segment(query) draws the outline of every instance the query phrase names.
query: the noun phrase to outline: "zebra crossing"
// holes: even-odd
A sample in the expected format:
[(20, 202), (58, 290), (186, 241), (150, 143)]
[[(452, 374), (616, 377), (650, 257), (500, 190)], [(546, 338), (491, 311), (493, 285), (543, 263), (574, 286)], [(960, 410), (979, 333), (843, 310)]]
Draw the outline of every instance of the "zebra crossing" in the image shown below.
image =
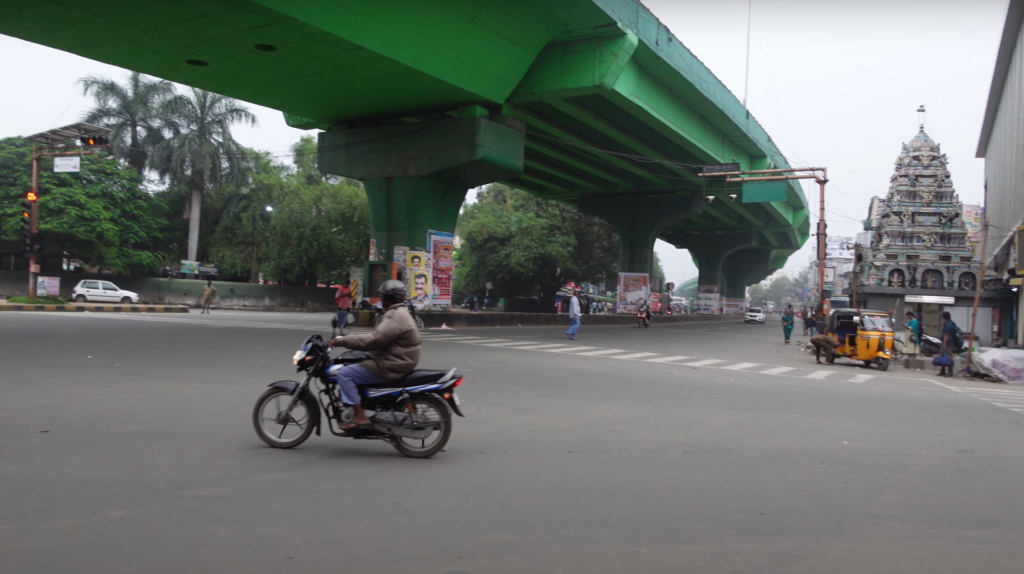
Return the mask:
[(939, 383), (940, 385), (960, 393), (966, 394), (978, 399), (986, 401), (996, 406), (1019, 413), (1024, 414), (1024, 391), (1004, 389), (991, 389), (977, 388), (955, 387)]
[(634, 350), (601, 348), (592, 346), (577, 345), (570, 342), (556, 343), (537, 341), (503, 339), (488, 337), (451, 334), (440, 332), (422, 332), (421, 337), (424, 341), (463, 344), (502, 349), (555, 353), (601, 359), (629, 360), (684, 367), (720, 369), (719, 370), (803, 378), (814, 380), (828, 380), (855, 383), (863, 383), (875, 378), (874, 374), (853, 374), (847, 370), (837, 369), (824, 370), (802, 369), (791, 367), (774, 366), (751, 362), (676, 355), (666, 355), (650, 352), (638, 352)]

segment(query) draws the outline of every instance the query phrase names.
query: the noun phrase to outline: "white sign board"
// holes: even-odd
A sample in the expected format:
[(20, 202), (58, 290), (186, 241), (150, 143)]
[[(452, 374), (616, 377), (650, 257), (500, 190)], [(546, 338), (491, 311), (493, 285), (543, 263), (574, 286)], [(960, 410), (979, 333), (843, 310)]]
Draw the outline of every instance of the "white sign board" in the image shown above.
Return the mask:
[(70, 156), (66, 157), (54, 157), (54, 173), (76, 172), (80, 172), (80, 156)]
[(50, 296), (55, 297), (59, 296), (60, 286), (60, 277), (41, 277), (37, 277), (37, 284), (36, 297), (45, 297)]
[(955, 304), (955, 298), (953, 297), (922, 295), (908, 295), (904, 298), (906, 303), (942, 304), (947, 305), (951, 305)]
[(834, 272), (834, 268), (826, 267), (824, 270), (824, 280), (826, 283), (830, 283), (834, 282), (834, 278), (835, 274)]

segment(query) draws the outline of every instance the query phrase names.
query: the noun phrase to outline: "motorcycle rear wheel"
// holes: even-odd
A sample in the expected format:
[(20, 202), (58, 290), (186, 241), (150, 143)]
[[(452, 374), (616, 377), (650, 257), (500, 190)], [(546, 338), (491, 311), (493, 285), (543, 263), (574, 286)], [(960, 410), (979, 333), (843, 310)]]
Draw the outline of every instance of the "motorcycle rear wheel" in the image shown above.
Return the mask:
[[(282, 419), (281, 415), (283, 410), (290, 404), (292, 397), (288, 392), (277, 388), (271, 388), (261, 395), (254, 407), (252, 419), (256, 433), (267, 445), (277, 448), (292, 448), (301, 444), (309, 437), (313, 430), (312, 419), (305, 402), (297, 401), (291, 412)], [(283, 419), (285, 424), (280, 424)]]
[(396, 450), (405, 456), (415, 458), (427, 458), (441, 451), (449, 440), (452, 426), (451, 416), (448, 407), (440, 399), (427, 395), (418, 395), (396, 407), (414, 413), (417, 420), (421, 423), (435, 423), (439, 427), (427, 439), (416, 439), (397, 436), (392, 436), (392, 444)]
[(425, 329), (425, 326), (423, 320), (418, 316), (415, 317), (415, 322), (417, 329), (421, 331)]

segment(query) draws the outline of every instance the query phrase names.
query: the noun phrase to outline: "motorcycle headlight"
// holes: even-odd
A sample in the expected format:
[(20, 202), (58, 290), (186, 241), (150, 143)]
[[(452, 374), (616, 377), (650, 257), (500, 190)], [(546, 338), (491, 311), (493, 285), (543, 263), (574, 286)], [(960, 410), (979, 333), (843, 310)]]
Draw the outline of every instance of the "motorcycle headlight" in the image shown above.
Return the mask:
[(305, 351), (301, 349), (297, 351), (296, 351), (293, 357), (293, 364), (297, 366), (299, 362), (305, 352)]

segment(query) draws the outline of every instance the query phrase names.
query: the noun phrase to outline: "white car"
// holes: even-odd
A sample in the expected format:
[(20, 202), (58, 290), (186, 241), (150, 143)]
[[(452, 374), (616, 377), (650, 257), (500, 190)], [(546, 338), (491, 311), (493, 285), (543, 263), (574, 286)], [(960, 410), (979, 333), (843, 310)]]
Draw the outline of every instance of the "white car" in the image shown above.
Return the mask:
[(79, 303), (92, 302), (115, 302), (125, 304), (139, 303), (139, 296), (133, 292), (122, 290), (112, 283), (108, 281), (96, 280), (82, 280), (72, 289), (72, 300)]
[(765, 324), (765, 314), (762, 308), (750, 308), (745, 315), (744, 320), (745, 323), (756, 323)]

